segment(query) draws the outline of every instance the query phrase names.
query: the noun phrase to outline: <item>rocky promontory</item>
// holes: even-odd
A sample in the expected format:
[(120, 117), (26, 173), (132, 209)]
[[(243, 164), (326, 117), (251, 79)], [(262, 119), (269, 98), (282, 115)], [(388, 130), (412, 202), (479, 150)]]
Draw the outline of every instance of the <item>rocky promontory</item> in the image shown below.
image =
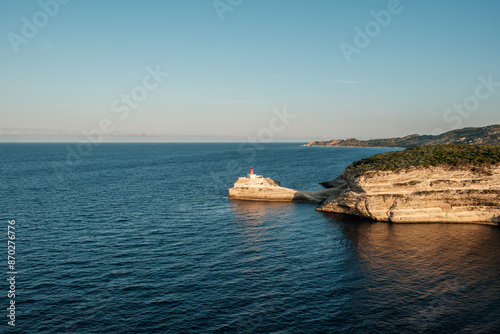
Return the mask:
[(488, 146), (450, 145), (439, 145), (435, 146), (418, 146), (404, 151), (384, 153), (354, 163), (345, 170), (342, 175), (332, 181), (323, 183), (325, 187), (338, 190), (338, 195), (332, 196), (323, 202), (317, 210), (321, 211), (350, 214), (382, 221), (412, 223), (410, 222), (475, 223), (498, 224), (500, 220), (500, 148)]
[(303, 191), (282, 187), (279, 181), (275, 180), (251, 173), (246, 176), (248, 177), (240, 177), (234, 184), (233, 188), (229, 189), (229, 198), (234, 199), (244, 200), (263, 201), (300, 202), (321, 203), (328, 198), (337, 192), (337, 189), (328, 189), (316, 191)]
[(464, 167), (455, 168), (443, 167), (415, 167), (396, 172), (392, 171), (374, 171), (359, 175), (344, 172), (339, 181), (341, 190), (339, 195), (327, 199), (317, 210), (322, 211), (355, 215), (381, 221), (398, 222), (459, 222), (463, 223), (482, 222), (500, 223), (500, 167), (496, 166), (473, 172), (470, 168)]
[(427, 145), (413, 147), (403, 151), (383, 153), (353, 163), (339, 176), (331, 181), (320, 183), (327, 189), (318, 191), (302, 191), (281, 187), (278, 182), (263, 177), (253, 178), (240, 178), (229, 192), (229, 198), (268, 201), (294, 201), (319, 203), (318, 211), (348, 214), (383, 221), (398, 223), (478, 223), (499, 225), (500, 221), (500, 147), (481, 145)]

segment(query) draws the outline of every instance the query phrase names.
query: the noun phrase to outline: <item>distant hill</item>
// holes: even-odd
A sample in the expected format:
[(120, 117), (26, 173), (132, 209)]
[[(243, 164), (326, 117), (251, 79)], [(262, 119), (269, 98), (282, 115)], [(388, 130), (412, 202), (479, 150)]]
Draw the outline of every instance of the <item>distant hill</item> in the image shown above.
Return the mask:
[(351, 138), (344, 140), (317, 141), (308, 143), (302, 146), (322, 146), (345, 147), (384, 147), (407, 148), (419, 145), (465, 144), (466, 145), (491, 145), (500, 146), (500, 124), (476, 128), (472, 127), (454, 130), (438, 135), (422, 135), (414, 134), (403, 137), (381, 139), (359, 140), (355, 138)]

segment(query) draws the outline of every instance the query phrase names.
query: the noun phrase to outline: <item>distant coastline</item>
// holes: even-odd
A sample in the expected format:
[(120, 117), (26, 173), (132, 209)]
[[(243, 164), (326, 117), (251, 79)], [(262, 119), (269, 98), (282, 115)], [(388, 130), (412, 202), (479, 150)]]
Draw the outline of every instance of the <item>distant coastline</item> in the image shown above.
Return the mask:
[(419, 145), (433, 145), (454, 144), (477, 145), (487, 145), (500, 146), (500, 124), (481, 127), (472, 127), (454, 130), (438, 135), (422, 135), (414, 134), (403, 137), (363, 140), (353, 138), (349, 138), (344, 140), (340, 139), (334, 139), (327, 141), (315, 141), (302, 145), (303, 146), (348, 147), (366, 147), (389, 148), (408, 148)]
[(349, 146), (345, 145), (339, 146), (341, 145), (336, 146), (332, 145), (310, 145), (311, 143), (315, 143), (317, 142), (312, 142), (310, 143), (301, 145), (299, 146), (306, 147), (337, 147), (342, 148), (340, 147), (347, 148), (373, 148), (392, 149), (406, 149), (405, 147), (385, 146)]

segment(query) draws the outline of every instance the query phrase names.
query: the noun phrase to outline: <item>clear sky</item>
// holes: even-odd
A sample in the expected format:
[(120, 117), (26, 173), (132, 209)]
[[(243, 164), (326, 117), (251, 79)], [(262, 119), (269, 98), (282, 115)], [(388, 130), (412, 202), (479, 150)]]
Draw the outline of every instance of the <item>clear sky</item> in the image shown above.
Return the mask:
[(81, 132), (101, 131), (104, 141), (245, 141), (249, 138), (278, 141), (302, 141), (354, 137), (362, 139), (436, 133), (466, 126), (483, 126), (500, 122), (500, 0), (394, 0), (388, 1), (362, 0), (141, 0), (47, 0), (35, 1), (2, 0), (0, 4), (0, 90), (0, 141), (79, 141), (86, 138)]

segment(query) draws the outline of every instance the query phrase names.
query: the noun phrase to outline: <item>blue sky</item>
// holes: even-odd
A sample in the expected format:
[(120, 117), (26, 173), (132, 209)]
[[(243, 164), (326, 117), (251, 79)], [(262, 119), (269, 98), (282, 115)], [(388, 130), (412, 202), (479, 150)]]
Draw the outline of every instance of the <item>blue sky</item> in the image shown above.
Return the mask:
[[(219, 0), (217, 11), (212, 0), (124, 1), (71, 0), (6, 1), (0, 2), (0, 90), (0, 141), (79, 141), (105, 121), (108, 127), (102, 138), (106, 141), (243, 141), (254, 138), (278, 141), (303, 141), (350, 137), (371, 138), (402, 136), (412, 133), (431, 134), (467, 126), (481, 126), (499, 123), (500, 83), (500, 2), (495, 0), (432, 1), (428, 0), (375, 1), (337, 0)], [(368, 45), (356, 44), (356, 26), (370, 40)], [(359, 51), (346, 57), (340, 46), (348, 44)], [(390, 20), (385, 16), (384, 27), (372, 13), (390, 13)], [(147, 75), (157, 70), (168, 74), (155, 81)], [(122, 98), (133, 93), (139, 98), (126, 105)], [(292, 116), (283, 123), (276, 115), (283, 111)], [(452, 106), (468, 104), (468, 110), (460, 112)], [(33, 25), (37, 32), (30, 31), (26, 26)], [(479, 88), (481, 99), (475, 97)]]

